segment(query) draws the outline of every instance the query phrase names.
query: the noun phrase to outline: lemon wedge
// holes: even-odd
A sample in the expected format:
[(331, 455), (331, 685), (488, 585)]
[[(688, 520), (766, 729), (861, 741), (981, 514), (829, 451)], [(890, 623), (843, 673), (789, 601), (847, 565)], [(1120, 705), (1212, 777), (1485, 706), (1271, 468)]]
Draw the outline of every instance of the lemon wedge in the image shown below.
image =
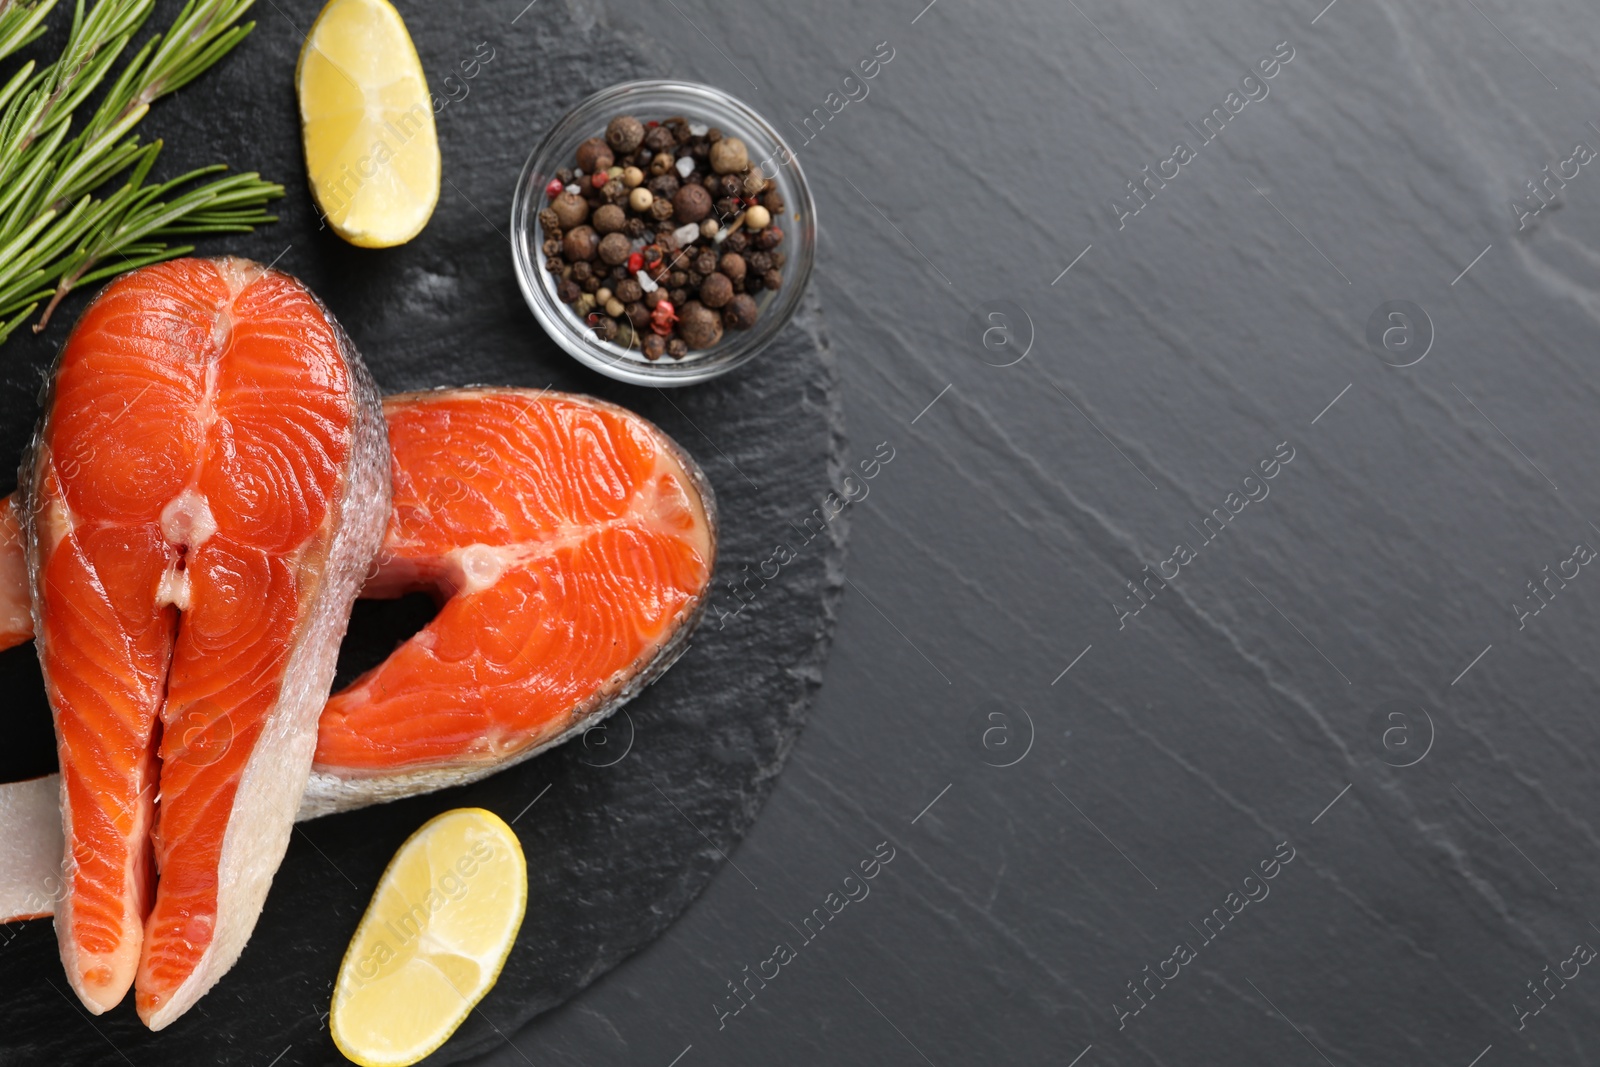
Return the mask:
[(329, 1026), (336, 1046), (347, 1058), (363, 1067), (400, 1067), (418, 1062), (442, 1045), (495, 983), (524, 918), (527, 896), (527, 866), (517, 836), (501, 818), (483, 809), (463, 807), (430, 819), (400, 847), (385, 872), (341, 964), (332, 1000)]
[(415, 47), (396, 8), (386, 0), (330, 0), (316, 19), (299, 56), (296, 80), (308, 177), (313, 196), (332, 230), (354, 245), (371, 248), (393, 247), (414, 238), (428, 222), (439, 197), (440, 159), (430, 95)]

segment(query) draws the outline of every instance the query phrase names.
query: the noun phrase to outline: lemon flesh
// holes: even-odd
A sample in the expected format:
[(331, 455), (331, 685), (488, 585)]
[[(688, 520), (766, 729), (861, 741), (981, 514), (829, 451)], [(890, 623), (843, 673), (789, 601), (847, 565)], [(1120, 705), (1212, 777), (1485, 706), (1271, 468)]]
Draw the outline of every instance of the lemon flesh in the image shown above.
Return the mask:
[(333, 994), (329, 1025), (336, 1046), (347, 1058), (363, 1067), (400, 1067), (418, 1062), (442, 1045), (495, 983), (524, 918), (527, 896), (527, 866), (517, 836), (503, 820), (485, 809), (465, 808), (444, 813), (427, 822), (404, 843), (389, 864), (343, 960)]
[(414, 238), (428, 222), (439, 197), (440, 159), (430, 95), (415, 47), (397, 10), (386, 0), (330, 0), (317, 18), (300, 53), (296, 81), (309, 183), (315, 199), (330, 228), (352, 244), (371, 248), (392, 247)]

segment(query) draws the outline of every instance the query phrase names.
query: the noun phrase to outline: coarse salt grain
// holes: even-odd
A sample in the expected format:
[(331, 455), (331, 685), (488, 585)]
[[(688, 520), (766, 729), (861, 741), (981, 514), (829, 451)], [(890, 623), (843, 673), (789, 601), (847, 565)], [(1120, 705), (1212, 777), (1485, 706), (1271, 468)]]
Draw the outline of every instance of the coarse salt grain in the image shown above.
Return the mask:
[(580, 187), (576, 184), (570, 184), (565, 187), (565, 192), (570, 194), (577, 195), (581, 192)]
[(702, 124), (690, 124), (689, 129), (690, 134), (697, 137), (706, 135), (709, 131), (709, 126)]
[(685, 247), (695, 241), (700, 235), (699, 225), (695, 223), (686, 223), (671, 232), (677, 247)]
[(687, 178), (692, 172), (694, 168), (694, 161), (692, 157), (686, 156), (678, 159), (675, 165), (677, 171), (682, 178)]
[(647, 272), (642, 269), (636, 272), (636, 278), (642, 290), (646, 293), (653, 292), (659, 288), (658, 284), (649, 276)]

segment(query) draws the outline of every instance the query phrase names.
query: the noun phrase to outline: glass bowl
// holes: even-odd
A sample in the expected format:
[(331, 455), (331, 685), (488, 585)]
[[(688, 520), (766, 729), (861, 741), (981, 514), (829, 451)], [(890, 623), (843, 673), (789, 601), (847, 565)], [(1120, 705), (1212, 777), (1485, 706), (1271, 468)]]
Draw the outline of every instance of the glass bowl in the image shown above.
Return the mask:
[[(749, 106), (712, 86), (667, 80), (625, 82), (592, 95), (567, 113), (544, 137), (527, 160), (515, 191), (511, 217), (513, 261), (523, 296), (547, 333), (569, 354), (600, 373), (630, 383), (663, 387), (685, 386), (708, 380), (752, 360), (785, 327), (800, 303), (813, 263), (816, 239), (814, 204), (798, 160), (778, 132)], [(760, 316), (750, 330), (725, 329), (722, 340), (710, 348), (691, 351), (685, 358), (650, 361), (637, 349), (599, 339), (573, 309), (557, 298), (558, 277), (545, 269), (538, 212), (546, 205), (545, 189), (558, 169), (575, 167), (575, 149), (587, 138), (603, 135), (609, 119), (626, 113), (646, 122), (681, 115), (691, 123), (715, 127), (746, 142), (752, 163), (777, 184), (786, 204), (785, 213), (772, 219), (783, 226), (784, 281), (780, 290), (763, 290), (756, 298)]]

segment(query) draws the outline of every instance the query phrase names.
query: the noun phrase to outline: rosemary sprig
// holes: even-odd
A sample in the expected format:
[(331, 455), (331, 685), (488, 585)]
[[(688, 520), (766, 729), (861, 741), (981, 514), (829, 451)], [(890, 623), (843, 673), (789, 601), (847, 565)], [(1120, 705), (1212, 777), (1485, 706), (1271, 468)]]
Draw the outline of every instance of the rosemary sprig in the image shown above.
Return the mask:
[(45, 32), (43, 19), (55, 5), (56, 0), (35, 0), (18, 3), (13, 0), (0, 0), (0, 60), (10, 55), (29, 44)]
[[(263, 212), (268, 200), (283, 196), (283, 187), (250, 173), (218, 177), (226, 167), (210, 166), (155, 185), (145, 183), (161, 149), (160, 140), (142, 146), (132, 131), (157, 99), (184, 86), (223, 57), (255, 26), (237, 23), (253, 0), (188, 0), (167, 32), (146, 42), (104, 91), (87, 122), (73, 135), (74, 112), (99, 87), (151, 11), (155, 0), (97, 0), (92, 9), (75, 0), (73, 23), (59, 59), (40, 69), (30, 60), (9, 78), (0, 78), (0, 343), (43, 303), (46, 308), (34, 331), (42, 329), (61, 300), (76, 286), (193, 251), (192, 244), (172, 244), (169, 239), (199, 234), (242, 233), (276, 218)], [(0, 0), (0, 59), (37, 38), (56, 0)], [(124, 181), (112, 192), (103, 191), (121, 175)]]

